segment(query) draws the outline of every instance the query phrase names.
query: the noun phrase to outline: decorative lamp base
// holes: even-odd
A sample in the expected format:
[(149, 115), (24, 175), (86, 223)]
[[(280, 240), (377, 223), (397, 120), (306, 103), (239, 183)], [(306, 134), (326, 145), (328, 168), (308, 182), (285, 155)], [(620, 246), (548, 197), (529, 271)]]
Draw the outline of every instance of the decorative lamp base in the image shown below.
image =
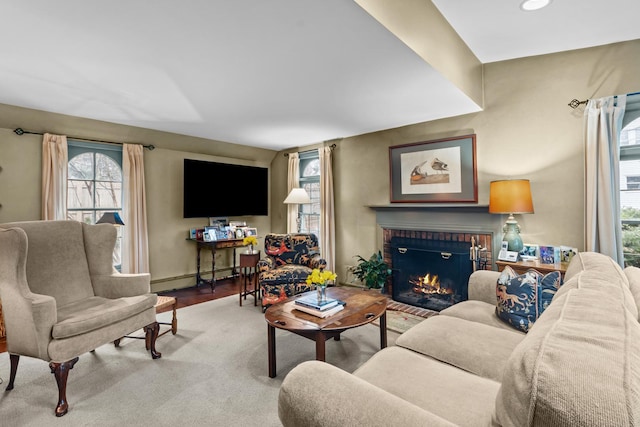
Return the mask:
[(508, 242), (508, 250), (511, 251), (520, 252), (523, 248), (523, 242), (520, 236), (520, 229), (519, 225), (511, 214), (503, 227), (504, 236), (502, 240)]

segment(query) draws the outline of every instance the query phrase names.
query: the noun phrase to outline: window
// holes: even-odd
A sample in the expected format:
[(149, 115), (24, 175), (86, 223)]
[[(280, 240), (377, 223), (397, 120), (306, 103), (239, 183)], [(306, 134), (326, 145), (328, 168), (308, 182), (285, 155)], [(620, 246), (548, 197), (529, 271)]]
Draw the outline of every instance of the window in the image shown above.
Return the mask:
[(636, 175), (629, 175), (627, 176), (626, 177), (626, 190), (636, 190), (640, 189), (640, 176)]
[(630, 95), (627, 100), (627, 105), (623, 121), (623, 129), (620, 136), (620, 199), (623, 247), (625, 266), (640, 266), (640, 95)]
[(300, 162), (299, 166), (300, 174), (299, 180), (300, 186), (306, 190), (309, 195), (311, 200), (310, 204), (299, 205), (301, 221), (301, 232), (306, 233), (312, 233), (319, 237), (320, 229), (320, 163), (317, 151), (308, 152), (300, 153)]
[[(122, 218), (122, 190), (123, 186), (122, 161), (122, 147), (102, 144), (97, 144), (74, 141), (68, 141), (68, 153), (69, 151), (67, 190), (67, 218), (91, 224), (95, 224), (105, 212), (118, 212)], [(114, 254), (114, 265), (119, 266), (121, 257), (121, 244), (122, 230), (118, 226), (118, 237)]]

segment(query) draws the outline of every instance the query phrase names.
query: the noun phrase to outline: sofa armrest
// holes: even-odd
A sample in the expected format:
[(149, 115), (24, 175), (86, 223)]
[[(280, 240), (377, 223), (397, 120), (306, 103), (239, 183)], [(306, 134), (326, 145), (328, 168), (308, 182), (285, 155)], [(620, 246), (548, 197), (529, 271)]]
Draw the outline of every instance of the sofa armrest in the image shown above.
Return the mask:
[(109, 275), (96, 275), (92, 276), (92, 282), (95, 295), (106, 298), (114, 299), (122, 297), (128, 297), (147, 294), (150, 293), (150, 274), (146, 273), (136, 274), (126, 274), (114, 273)]
[(468, 285), (468, 298), (471, 300), (476, 300), (485, 302), (492, 305), (496, 305), (496, 286), (497, 280), (500, 275), (499, 272), (488, 270), (478, 270), (473, 272), (469, 278)]
[(453, 424), (355, 376), (326, 363), (317, 361), (308, 361), (300, 364), (288, 373), (281, 386), (278, 401), (278, 413), (283, 426), (321, 426), (325, 427), (360, 426), (387, 426), (391, 425), (414, 426), (453, 426)]
[(309, 268), (314, 269), (318, 269), (323, 270), (325, 269), (327, 264), (326, 260), (322, 258), (319, 254), (318, 254), (311, 256), (309, 263)]
[(275, 264), (274, 260), (270, 257), (265, 257), (267, 258), (260, 259), (257, 264), (256, 268), (258, 272), (263, 272), (268, 271), (274, 268)]
[(3, 308), (5, 316), (5, 324), (8, 334), (10, 334), (8, 352), (39, 358), (43, 360), (49, 360), (48, 353), (48, 346), (51, 340), (51, 335), (54, 324), (57, 323), (57, 305), (55, 299), (50, 296), (29, 292), (25, 295), (15, 292), (3, 294)]

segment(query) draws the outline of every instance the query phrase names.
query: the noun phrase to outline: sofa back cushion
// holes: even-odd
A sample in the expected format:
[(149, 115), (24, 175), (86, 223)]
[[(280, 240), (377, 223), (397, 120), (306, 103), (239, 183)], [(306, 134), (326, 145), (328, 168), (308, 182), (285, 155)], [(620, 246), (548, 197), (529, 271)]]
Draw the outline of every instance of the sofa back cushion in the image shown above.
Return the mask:
[(48, 295), (54, 297), (58, 307), (90, 297), (94, 296), (85, 250), (82, 223), (75, 221), (30, 221), (9, 223), (0, 225), (1, 228), (17, 227), (23, 229), (27, 235), (27, 259), (26, 266), (27, 282), (30, 290), (34, 293)]
[(610, 257), (596, 252), (581, 252), (573, 256), (568, 266), (564, 276), (564, 280), (567, 281), (581, 272), (587, 270), (593, 270), (605, 272), (622, 279), (626, 283), (626, 278), (622, 268)]
[(561, 290), (521, 343), (515, 349), (507, 362), (500, 391), (496, 400), (495, 417), (499, 425), (530, 425), (538, 426), (561, 425), (640, 425), (640, 326), (635, 315), (625, 308), (619, 278), (606, 278), (600, 272), (587, 270), (571, 279), (580, 282), (574, 287)]
[(640, 322), (640, 268), (631, 266), (624, 269), (625, 276), (627, 277), (629, 284), (629, 289), (632, 295), (639, 313), (638, 319)]
[(265, 253), (269, 256), (273, 258), (276, 267), (287, 264), (297, 264), (309, 267), (312, 256), (319, 254), (318, 240), (316, 234), (297, 233), (299, 234), (267, 234), (265, 237)]
[[(618, 297), (625, 308), (637, 318), (638, 316), (638, 308), (631, 292), (629, 288), (629, 284), (623, 272), (621, 276), (612, 273), (612, 269), (605, 269), (600, 270), (594, 269), (584, 270), (565, 282), (555, 295), (554, 299), (558, 298), (573, 289), (592, 289), (605, 291), (613, 294)], [(601, 286), (603, 282), (606, 282), (606, 287)], [(580, 279), (586, 274), (585, 280)]]

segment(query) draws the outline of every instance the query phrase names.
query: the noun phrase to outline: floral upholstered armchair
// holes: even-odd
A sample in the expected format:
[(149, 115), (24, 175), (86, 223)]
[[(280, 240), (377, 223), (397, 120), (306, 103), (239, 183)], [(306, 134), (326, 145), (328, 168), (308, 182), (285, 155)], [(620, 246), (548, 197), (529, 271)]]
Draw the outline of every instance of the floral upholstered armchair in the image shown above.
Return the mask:
[(258, 261), (259, 284), (262, 295), (262, 306), (264, 311), (269, 306), (294, 295), (311, 290), (311, 286), (306, 283), (307, 276), (316, 268), (322, 270), (326, 267), (326, 261), (320, 256), (317, 237), (313, 234), (267, 234), (264, 239), (266, 257)]

